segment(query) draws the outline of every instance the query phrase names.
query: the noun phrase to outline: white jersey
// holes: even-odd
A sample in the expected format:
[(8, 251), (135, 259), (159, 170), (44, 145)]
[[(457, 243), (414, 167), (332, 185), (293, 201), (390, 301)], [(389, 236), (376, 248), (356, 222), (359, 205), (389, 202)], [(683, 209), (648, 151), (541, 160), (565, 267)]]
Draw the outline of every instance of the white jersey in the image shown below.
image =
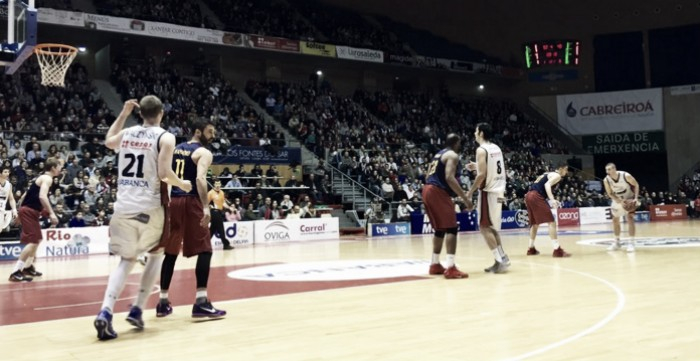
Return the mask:
[(139, 125), (127, 128), (122, 137), (118, 159), (118, 185), (117, 200), (114, 206), (115, 214), (136, 214), (146, 212), (161, 206), (161, 181), (158, 175), (159, 139), (166, 131), (159, 127), (144, 127)]
[(482, 190), (486, 192), (495, 193), (502, 195), (505, 193), (506, 187), (506, 171), (502, 151), (498, 145), (491, 143), (480, 145), (480, 148), (484, 149), (487, 153), (486, 158), (487, 167), (486, 174), (486, 178)]
[(0, 185), (0, 213), (4, 212), (6, 210), (6, 206), (9, 198), (11, 194), (11, 184), (8, 179), (4, 185)]
[(634, 198), (634, 191), (631, 185), (627, 182), (626, 175), (629, 173), (622, 171), (618, 171), (618, 176), (617, 180), (612, 179), (612, 177), (606, 176), (605, 180), (610, 187), (612, 192), (623, 200), (632, 199)]

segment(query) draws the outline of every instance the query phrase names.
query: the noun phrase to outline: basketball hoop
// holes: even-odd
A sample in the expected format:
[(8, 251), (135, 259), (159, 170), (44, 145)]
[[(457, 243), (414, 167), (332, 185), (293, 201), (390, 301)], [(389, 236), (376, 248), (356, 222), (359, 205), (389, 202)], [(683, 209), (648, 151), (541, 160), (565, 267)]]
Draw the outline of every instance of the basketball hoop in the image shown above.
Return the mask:
[(47, 86), (64, 87), (65, 76), (68, 68), (78, 53), (78, 49), (67, 45), (46, 43), (48, 44), (39, 44), (34, 48), (34, 52), (37, 56), (41, 71), (42, 77), (42, 85)]

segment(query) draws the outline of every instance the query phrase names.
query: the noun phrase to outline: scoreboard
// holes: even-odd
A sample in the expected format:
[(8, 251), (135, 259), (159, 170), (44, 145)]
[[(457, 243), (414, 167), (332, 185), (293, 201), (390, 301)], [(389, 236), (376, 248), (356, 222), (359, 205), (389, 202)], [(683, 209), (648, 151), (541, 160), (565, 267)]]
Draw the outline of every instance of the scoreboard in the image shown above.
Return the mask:
[(557, 66), (561, 67), (570, 66), (578, 66), (580, 57), (580, 41), (574, 40), (551, 40), (549, 41), (539, 41), (526, 43), (524, 46), (524, 51), (526, 67), (529, 69), (545, 66)]

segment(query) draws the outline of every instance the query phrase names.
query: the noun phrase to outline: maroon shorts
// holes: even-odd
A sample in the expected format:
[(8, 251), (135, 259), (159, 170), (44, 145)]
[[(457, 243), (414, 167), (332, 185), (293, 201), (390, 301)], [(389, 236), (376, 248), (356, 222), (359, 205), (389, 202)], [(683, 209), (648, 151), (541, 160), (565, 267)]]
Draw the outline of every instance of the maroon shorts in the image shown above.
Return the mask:
[(555, 221), (549, 205), (543, 196), (538, 191), (530, 190), (525, 197), (525, 202), (528, 212), (529, 223), (531, 226), (546, 223), (550, 223)]
[(169, 210), (170, 222), (170, 233), (165, 246), (165, 253), (175, 255), (179, 254), (182, 245), (182, 252), (185, 257), (190, 257), (201, 253), (212, 252), (211, 239), (208, 226), (201, 226), (200, 222), (203, 216), (203, 207), (201, 202), (197, 196), (187, 196), (183, 197), (173, 197), (170, 202)]
[(22, 232), (20, 238), (21, 243), (25, 244), (30, 243), (35, 244), (39, 244), (43, 238), (42, 237), (40, 221), (40, 216), (41, 212), (29, 207), (23, 206), (18, 210), (18, 215), (22, 228)]
[(430, 220), (431, 225), (434, 230), (440, 230), (444, 231), (450, 228), (456, 228), (457, 224), (455, 208), (454, 202), (445, 189), (429, 184), (423, 187), (422, 194), (426, 212)]

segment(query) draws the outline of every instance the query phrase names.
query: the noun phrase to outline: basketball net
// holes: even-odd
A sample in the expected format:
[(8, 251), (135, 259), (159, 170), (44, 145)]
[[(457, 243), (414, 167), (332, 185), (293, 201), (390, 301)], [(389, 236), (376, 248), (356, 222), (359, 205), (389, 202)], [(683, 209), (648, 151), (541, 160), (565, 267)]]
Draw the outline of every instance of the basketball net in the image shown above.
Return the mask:
[(65, 75), (70, 65), (78, 53), (78, 49), (71, 46), (60, 44), (39, 44), (33, 49), (36, 55), (40, 66), (42, 78), (41, 84), (45, 86), (64, 87)]

